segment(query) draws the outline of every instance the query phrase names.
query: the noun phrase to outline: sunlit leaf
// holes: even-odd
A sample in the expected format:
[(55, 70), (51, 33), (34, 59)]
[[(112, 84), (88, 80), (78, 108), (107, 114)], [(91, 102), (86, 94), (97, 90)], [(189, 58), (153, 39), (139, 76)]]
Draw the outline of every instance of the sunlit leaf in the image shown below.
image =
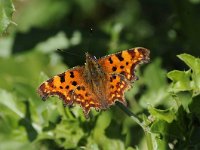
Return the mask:
[(158, 105), (163, 102), (167, 102), (164, 100), (168, 99), (169, 95), (170, 94), (166, 92), (167, 89), (166, 74), (165, 70), (161, 69), (161, 61), (162, 60), (158, 59), (156, 60), (147, 66), (144, 72), (144, 79), (143, 79), (145, 84), (147, 88), (148, 89), (146, 93), (143, 93), (139, 102), (143, 107), (147, 108), (150, 103), (153, 106)]
[(171, 123), (175, 118), (176, 120), (176, 116), (174, 111), (173, 108), (168, 109), (164, 110), (157, 109), (150, 106), (148, 109), (151, 115), (155, 118), (160, 120), (164, 120), (169, 123)]
[(194, 82), (193, 81), (194, 86), (193, 84), (194, 95), (196, 95), (200, 94), (200, 58), (195, 58), (194, 56), (187, 54), (182, 54), (177, 56), (183, 61), (192, 69), (192, 73), (191, 77)]
[(13, 6), (12, 0), (0, 0), (0, 36), (4, 31), (5, 33), (5, 31), (11, 23), (12, 15), (15, 9), (14, 8), (14, 4)]
[(56, 36), (51, 37), (46, 41), (42, 42), (37, 45), (36, 45), (35, 49), (39, 50), (40, 51), (45, 53), (49, 53), (57, 50), (58, 49), (63, 49), (68, 48), (70, 43), (69, 44), (69, 40), (63, 32), (60, 32), (55, 35)]
[[(62, 1), (64, 0), (59, 1), (43, 0), (44, 1), (37, 0), (33, 0), (35, 1), (31, 1), (28, 3), (23, 3), (25, 4), (21, 9), (21, 10), (16, 18), (17, 22), (19, 22), (18, 25), (19, 26), (18, 29), (22, 31), (27, 31), (31, 28), (33, 27), (37, 27), (41, 28), (46, 27), (48, 28), (59, 21), (65, 14), (69, 12), (70, 8), (70, 2), (68, 1)], [(35, 8), (37, 8), (37, 11), (35, 11)]]
[(176, 70), (172, 71), (167, 74), (168, 78), (169, 78), (173, 81), (172, 84), (172, 88), (173, 92), (178, 93), (176, 92), (183, 91), (192, 91), (193, 96), (200, 94), (200, 59), (198, 58), (193, 57), (192, 55), (186, 54), (182, 54), (177, 56), (191, 68), (187, 71), (180, 71)]
[(185, 71), (174, 70), (172, 71), (167, 74), (168, 78), (169, 78), (173, 81), (172, 84), (172, 88), (173, 92), (177, 93), (176, 92), (184, 91), (188, 91), (192, 90), (192, 84), (190, 78), (191, 74), (191, 70)]

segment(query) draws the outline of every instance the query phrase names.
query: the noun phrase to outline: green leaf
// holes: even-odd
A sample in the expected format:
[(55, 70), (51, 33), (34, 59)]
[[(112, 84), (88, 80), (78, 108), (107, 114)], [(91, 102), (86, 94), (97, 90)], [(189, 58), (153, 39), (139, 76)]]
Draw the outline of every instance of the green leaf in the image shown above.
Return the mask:
[(69, 40), (64, 33), (65, 32), (60, 32), (58, 33), (52, 37), (48, 38), (47, 40), (36, 45), (35, 49), (36, 49), (42, 52), (47, 53), (52, 52), (58, 49), (63, 49), (68, 48), (70, 44)]
[(98, 118), (96, 124), (96, 125), (93, 131), (93, 135), (89, 138), (88, 145), (87, 147), (89, 147), (94, 144), (97, 143), (101, 150), (102, 149), (108, 149), (123, 150), (125, 149), (124, 145), (122, 141), (118, 139), (112, 139), (107, 137), (105, 133), (106, 128), (107, 129), (111, 122), (111, 114), (108, 112), (103, 112)]
[(156, 135), (154, 135), (152, 134), (152, 140), (154, 144), (154, 147), (157, 147), (159, 149), (165, 149), (166, 143), (166, 139), (165, 134), (167, 133), (168, 129), (168, 123), (166, 121), (162, 120), (158, 120), (154, 122), (151, 127), (151, 132), (154, 133), (156, 133)]
[(0, 89), (0, 105), (2, 105), (2, 104), (6, 107), (11, 111), (12, 111), (17, 115), (19, 116), (17, 117), (23, 117), (24, 115), (22, 111), (20, 109), (18, 105), (17, 107), (16, 99), (12, 94), (2, 89)]
[(200, 69), (199, 71), (200, 67), (199, 64), (200, 66), (200, 59), (199, 58), (195, 58), (195, 57), (189, 54), (181, 54), (177, 56), (179, 57), (177, 58), (179, 58), (183, 61), (194, 71), (198, 74), (200, 74)]
[(14, 4), (13, 6), (12, 0), (0, 0), (0, 36), (4, 31), (5, 33), (5, 31), (11, 23), (12, 15), (15, 9), (14, 8)]
[[(16, 17), (16, 19), (18, 23), (18, 29), (21, 31), (27, 31), (31, 28), (35, 27), (40, 28), (46, 27), (46, 29), (51, 27), (54, 24), (58, 24), (59, 21), (69, 12), (71, 3), (70, 1), (61, 0), (57, 1), (49, 0), (33, 0), (35, 1), (30, 1), (30, 2), (23, 6), (21, 6), (21, 10)], [(35, 10), (37, 7), (37, 11)]]
[(161, 59), (157, 59), (152, 62), (152, 63), (147, 66), (144, 72), (144, 81), (146, 84), (148, 88), (148, 89), (153, 90), (153, 91), (158, 90), (162, 87), (167, 84), (166, 79), (166, 71), (161, 68)]
[[(21, 101), (19, 100), (17, 96), (10, 92), (0, 89), (0, 105), (1, 109), (0, 116), (0, 149), (24, 149), (24, 147), (29, 148), (27, 149), (32, 149), (29, 142), (27, 138), (27, 134), (22, 126), (19, 126), (19, 120), (25, 116), (24, 113), (23, 105), (21, 105)], [(30, 125), (31, 125), (31, 122), (28, 120), (25, 121)], [(27, 133), (30, 134), (31, 134), (31, 132)]]
[(180, 107), (180, 105), (183, 106), (183, 108), (187, 111), (185, 112), (189, 112), (188, 105), (189, 107), (189, 105), (192, 101), (192, 94), (191, 93), (186, 91), (187, 92), (181, 92), (177, 93), (174, 95), (173, 96), (174, 99)]
[(144, 71), (144, 80), (143, 78), (144, 83), (147, 88), (146, 94), (144, 91), (139, 102), (142, 107), (147, 108), (149, 103), (150, 104), (153, 106), (158, 105), (162, 103), (163, 105), (163, 102), (168, 102), (165, 100), (169, 98), (169, 93), (165, 92), (167, 91), (166, 71), (161, 68), (161, 61), (160, 59), (156, 59), (156, 60), (152, 62), (152, 63), (148, 65)]
[(55, 131), (54, 130), (55, 137), (52, 137), (52, 139), (56, 140), (56, 141), (58, 144), (66, 149), (73, 148), (77, 147), (79, 140), (83, 137), (84, 133), (82, 129), (80, 128), (78, 120), (62, 120), (62, 122), (57, 125)]
[(191, 91), (193, 96), (200, 94), (200, 59), (198, 58), (196, 58), (188, 54), (182, 54), (177, 56), (191, 68), (187, 71), (180, 71), (176, 70), (172, 71), (167, 74), (168, 78), (169, 78), (173, 81), (171, 85), (171, 92), (178, 93), (176, 92), (185, 91)]
[(193, 89), (194, 91), (194, 95), (196, 95), (200, 94), (200, 58), (195, 58), (194, 56), (187, 54), (182, 54), (177, 56), (188, 65), (192, 70), (192, 77), (191, 75), (193, 82), (194, 80), (194, 89)]
[(175, 93), (182, 91), (188, 91), (192, 90), (192, 85), (190, 79), (191, 74), (191, 70), (185, 71), (174, 70), (172, 71), (167, 74), (168, 78), (169, 78), (173, 81), (171, 87), (171, 91), (173, 91)]
[(160, 120), (164, 120), (169, 123), (171, 123), (175, 118), (176, 120), (176, 115), (173, 109), (174, 108), (165, 109), (167, 110), (162, 110), (154, 108), (153, 108), (151, 105), (148, 109), (151, 115), (155, 118)]
[(10, 56), (12, 51), (13, 37), (9, 36), (5, 37), (2, 37), (0, 41), (0, 57), (3, 57), (1, 58), (5, 57), (9, 57)]
[[(168, 123), (163, 120), (157, 120), (154, 122), (153, 123), (151, 127), (151, 132), (153, 133), (157, 133), (156, 138), (154, 139), (157, 144), (158, 147), (162, 146), (165, 142), (166, 147), (168, 145), (169, 147), (169, 143), (173, 144), (173, 142), (176, 150), (177, 149), (182, 149), (188, 146), (189, 148), (188, 142), (191, 142), (190, 136), (193, 129), (190, 127), (189, 126), (191, 125), (191, 121), (188, 117), (187, 113), (186, 112), (182, 106), (181, 105), (176, 113), (176, 119), (172, 121), (174, 122)], [(174, 141), (175, 141), (177, 142), (174, 143)]]

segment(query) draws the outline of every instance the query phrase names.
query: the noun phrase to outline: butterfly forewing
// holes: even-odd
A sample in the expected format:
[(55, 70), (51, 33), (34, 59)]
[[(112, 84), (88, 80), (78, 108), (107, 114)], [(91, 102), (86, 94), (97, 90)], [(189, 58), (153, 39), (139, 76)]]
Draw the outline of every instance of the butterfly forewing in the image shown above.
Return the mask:
[(45, 100), (47, 97), (55, 95), (59, 96), (63, 101), (65, 104), (72, 105), (73, 103), (80, 104), (84, 111), (85, 116), (87, 116), (89, 112), (91, 107), (93, 107), (97, 109), (101, 107), (97, 97), (96, 97), (95, 93), (91, 92), (91, 90), (89, 84), (85, 82), (84, 75), (83, 77), (84, 71), (84, 67), (75, 67), (75, 68), (68, 70), (65, 72), (61, 74), (57, 75), (52, 78), (41, 84), (38, 90), (39, 95)]
[(52, 78), (41, 84), (39, 88), (38, 87), (38, 92), (40, 95), (44, 100), (49, 96), (54, 95), (58, 95), (62, 100), (63, 98), (64, 103), (68, 104), (72, 104), (73, 102), (72, 95), (77, 86), (83, 84), (82, 75), (83, 69), (85, 68), (81, 67), (75, 67), (71, 69), (70, 69), (63, 73), (55, 76)]
[(137, 64), (144, 62), (147, 62), (149, 59), (149, 50), (146, 49), (141, 47), (137, 47), (139, 48), (135, 48), (127, 50), (122, 51), (115, 54), (112, 54), (105, 57), (100, 58), (98, 61), (99, 63), (107, 73), (112, 73), (121, 74), (125, 76), (127, 80), (131, 81), (132, 80), (136, 79), (135, 75), (134, 74), (134, 70)]

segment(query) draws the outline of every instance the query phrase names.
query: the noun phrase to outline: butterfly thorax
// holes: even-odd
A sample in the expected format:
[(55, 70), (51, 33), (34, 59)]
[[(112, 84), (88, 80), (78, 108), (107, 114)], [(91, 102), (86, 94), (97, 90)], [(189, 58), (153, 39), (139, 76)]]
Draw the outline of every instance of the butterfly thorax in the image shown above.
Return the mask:
[(94, 93), (95, 93), (98, 98), (101, 99), (102, 103), (102, 105), (104, 105), (103, 103), (107, 101), (105, 101), (106, 97), (106, 86), (107, 76), (106, 74), (98, 63), (96, 58), (95, 57), (90, 55), (87, 52), (86, 55), (86, 59), (84, 75), (85, 80), (88, 84), (93, 92)]

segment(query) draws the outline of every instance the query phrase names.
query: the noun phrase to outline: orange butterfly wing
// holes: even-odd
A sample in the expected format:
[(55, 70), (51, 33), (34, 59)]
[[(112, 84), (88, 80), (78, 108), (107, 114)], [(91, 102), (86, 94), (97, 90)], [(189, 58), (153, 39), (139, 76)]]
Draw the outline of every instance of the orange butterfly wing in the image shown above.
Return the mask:
[(38, 92), (39, 94), (42, 98), (44, 100), (50, 96), (56, 95), (60, 97), (63, 100), (64, 104), (72, 105), (73, 103), (77, 103), (81, 105), (83, 109), (86, 116), (87, 116), (88, 113), (91, 106), (92, 107), (98, 108), (99, 106), (99, 102), (98, 102), (96, 97), (95, 94), (91, 93), (90, 91), (91, 91), (87, 83), (86, 84), (84, 78), (83, 80), (84, 67), (75, 67), (71, 69), (70, 69), (65, 72), (61, 74), (57, 75), (41, 84), (39, 88), (38, 87)]
[(134, 73), (136, 65), (144, 62), (148, 62), (149, 60), (149, 56), (150, 52), (146, 48), (138, 47), (136, 48), (134, 48), (127, 50), (122, 51), (115, 54), (113, 54), (103, 57), (98, 60), (98, 63), (103, 67), (104, 71), (108, 73), (121, 74), (125, 76), (127, 80), (131, 81), (137, 79)]
[(118, 101), (125, 105), (126, 105), (126, 102), (124, 98), (124, 92), (131, 87), (131, 86), (130, 82), (127, 81), (123, 75), (117, 74), (109, 74), (107, 75), (111, 78), (109, 79), (111, 80), (107, 81), (107, 85), (108, 89), (106, 90), (107, 100), (109, 105), (114, 105), (116, 100), (117, 101)]
[(127, 50), (122, 51), (115, 54), (113, 54), (103, 57), (98, 60), (99, 65), (103, 68), (104, 72), (105, 72), (111, 76), (109, 82), (108, 80), (107, 85), (109, 88), (106, 92), (108, 96), (107, 97), (108, 100), (111, 105), (115, 103), (115, 101), (118, 101), (126, 105), (126, 100), (125, 102), (124, 95), (125, 91), (131, 87), (131, 81), (136, 80), (137, 78), (134, 73), (135, 71), (135, 67), (139, 64), (150, 61), (149, 60), (149, 50), (140, 47)]

